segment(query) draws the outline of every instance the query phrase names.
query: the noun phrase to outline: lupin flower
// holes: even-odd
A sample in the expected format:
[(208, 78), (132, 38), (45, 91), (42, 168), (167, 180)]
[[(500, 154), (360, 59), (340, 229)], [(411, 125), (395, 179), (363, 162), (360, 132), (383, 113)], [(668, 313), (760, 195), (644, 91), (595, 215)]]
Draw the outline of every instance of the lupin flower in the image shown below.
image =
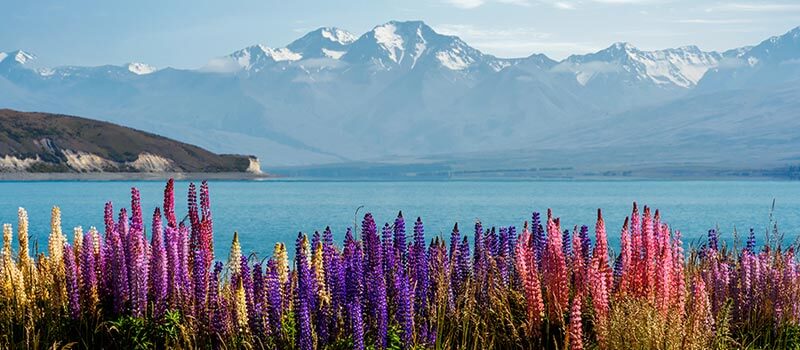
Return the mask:
[(569, 295), (568, 273), (565, 258), (563, 254), (559, 224), (557, 219), (553, 219), (548, 209), (548, 239), (542, 260), (543, 268), (542, 267), (544, 284), (547, 290), (546, 299), (549, 318), (556, 322), (560, 322), (563, 318), (563, 313), (568, 309)]
[(110, 268), (113, 278), (110, 279), (113, 296), (113, 306), (115, 314), (120, 314), (124, 312), (127, 306), (129, 299), (129, 279), (128, 268), (124, 244), (121, 239), (119, 225), (115, 225), (115, 227), (112, 231), (111, 238), (112, 239), (110, 251)]
[(588, 233), (588, 226), (584, 225), (581, 227), (578, 235), (581, 243), (581, 248), (582, 254), (584, 261), (584, 266), (588, 266), (591, 260), (592, 255), (591, 248), (591, 240)]
[(280, 280), (279, 273), (279, 268), (276, 259), (272, 258), (267, 261), (267, 266), (265, 280), (266, 287), (267, 309), (268, 322), (269, 326), (267, 334), (278, 335), (282, 328), (283, 308), (283, 285)]
[(394, 287), (397, 292), (397, 303), (398, 305), (396, 318), (401, 327), (402, 332), (400, 336), (403, 347), (403, 349), (410, 349), (413, 345), (414, 328), (413, 294), (407, 277), (404, 271), (398, 271), (394, 276)]
[(153, 215), (151, 246), (152, 251), (150, 264), (151, 266), (150, 276), (151, 298), (154, 303), (154, 314), (156, 318), (160, 318), (163, 314), (166, 308), (166, 304), (168, 284), (168, 266), (167, 251), (164, 242), (160, 209), (156, 208)]
[(226, 306), (219, 295), (219, 281), (223, 268), (223, 263), (218, 261), (215, 264), (214, 269), (209, 281), (208, 300), (208, 311), (210, 319), (210, 330), (212, 334), (223, 335), (226, 333), (228, 326), (228, 315), (226, 310)]
[[(232, 276), (236, 278), (240, 275), (241, 265), (242, 252), (238, 237), (238, 232), (234, 232), (232, 241), (230, 251), (228, 262), (228, 268)], [(276, 250), (277, 252), (277, 245)]]
[[(252, 334), (260, 337), (264, 331), (264, 309), (266, 305), (264, 276), (261, 263), (256, 263), (253, 267), (253, 297), (253, 306), (250, 313), (250, 319), (249, 321)], [(211, 295), (211, 284), (210, 282), (209, 299), (209, 306), (212, 302)]]
[(386, 348), (386, 337), (388, 329), (388, 317), (386, 287), (386, 282), (384, 278), (382, 251), (383, 250), (374, 219), (371, 213), (367, 213), (364, 217), (362, 224), (362, 236), (364, 240), (364, 244), (367, 264), (366, 269), (366, 285), (368, 306), (372, 316), (369, 323), (374, 325), (377, 335), (379, 348)]
[(79, 284), (78, 279), (78, 272), (75, 263), (76, 260), (74, 252), (71, 246), (66, 242), (63, 247), (63, 260), (65, 271), (66, 290), (68, 298), (68, 310), (70, 317), (74, 320), (79, 319), (81, 313)]
[(398, 264), (405, 267), (406, 259), (406, 241), (405, 222), (403, 216), (402, 211), (400, 211), (394, 222), (393, 230), (394, 236), (394, 248), (396, 252), (395, 255), (399, 258)]
[[(542, 298), (541, 285), (539, 277), (539, 270), (536, 265), (536, 261), (534, 247), (528, 244), (519, 244), (516, 246), (515, 261), (516, 268), (520, 277), (521, 283), (526, 301), (527, 316), (530, 321), (528, 332), (533, 335), (537, 335), (544, 315), (544, 303)], [(523, 231), (520, 241), (525, 242), (532, 238), (526, 227)]]
[(245, 300), (247, 308), (247, 313), (248, 321), (254, 317), (254, 307), (253, 288), (252, 275), (251, 273), (248, 259), (244, 255), (240, 259), (240, 274), (239, 278), (242, 282), (243, 287), (245, 294)]
[(86, 307), (87, 311), (93, 311), (97, 308), (99, 300), (94, 249), (94, 238), (89, 232), (84, 237), (82, 247), (80, 251), (79, 265), (80, 273), (80, 291), (82, 303)]
[(535, 212), (532, 213), (531, 228), (532, 236), (531, 241), (536, 255), (536, 259), (537, 265), (541, 267), (541, 258), (545, 249), (547, 239), (546, 235), (546, 231), (542, 228), (540, 214), (541, 213)]
[(199, 250), (195, 252), (194, 257), (192, 273), (194, 292), (194, 315), (202, 322), (206, 322), (205, 318), (207, 317), (207, 289), (206, 268), (207, 264), (205, 260), (205, 251)]
[(420, 217), (418, 217), (414, 226), (414, 237), (412, 271), (414, 272), (413, 279), (415, 286), (415, 311), (419, 317), (425, 318), (427, 306), (427, 299), (429, 287), (428, 268), (428, 261), (425, 246), (424, 227)]
[(174, 179), (170, 178), (167, 182), (164, 192), (163, 206), (164, 210), (164, 215), (167, 220), (167, 226), (173, 228), (177, 228), (177, 221), (175, 213), (174, 190)]
[(27, 211), (23, 208), (19, 207), (18, 210), (18, 235), (19, 249), (18, 253), (19, 259), (19, 266), (22, 271), (24, 276), (27, 280), (32, 278), (33, 270), (32, 262), (29, 251), (29, 238), (28, 227), (29, 227)]
[(313, 280), (310, 269), (309, 262), (309, 244), (307, 236), (299, 232), (296, 244), (295, 259), (298, 285), (295, 295), (295, 322), (297, 329), (297, 345), (300, 350), (311, 350), (313, 347), (313, 338), (310, 312)]
[(569, 350), (583, 350), (583, 340), (581, 312), (581, 298), (580, 294), (575, 296), (572, 305), (570, 314), (569, 331), (568, 329), (569, 337)]
[(363, 277), (363, 256), (360, 245), (354, 239), (350, 230), (348, 229), (345, 240), (344, 259), (346, 265), (347, 299), (348, 321), (352, 334), (355, 349), (363, 350), (365, 346), (364, 341), (364, 326), (362, 310), (363, 292), (362, 275)]

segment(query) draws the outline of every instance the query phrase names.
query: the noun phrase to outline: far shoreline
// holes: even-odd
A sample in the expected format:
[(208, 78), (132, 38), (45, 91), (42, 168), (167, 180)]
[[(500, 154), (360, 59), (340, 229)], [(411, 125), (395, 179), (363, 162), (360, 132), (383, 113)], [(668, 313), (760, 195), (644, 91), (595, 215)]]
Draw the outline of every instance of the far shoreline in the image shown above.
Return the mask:
[(79, 173), (75, 172), (49, 173), (7, 172), (0, 172), (0, 181), (158, 181), (167, 180), (171, 178), (177, 180), (257, 180), (276, 179), (282, 177), (273, 174), (263, 173), (258, 174), (254, 173), (236, 172), (160, 172), (156, 173), (152, 172), (93, 172)]

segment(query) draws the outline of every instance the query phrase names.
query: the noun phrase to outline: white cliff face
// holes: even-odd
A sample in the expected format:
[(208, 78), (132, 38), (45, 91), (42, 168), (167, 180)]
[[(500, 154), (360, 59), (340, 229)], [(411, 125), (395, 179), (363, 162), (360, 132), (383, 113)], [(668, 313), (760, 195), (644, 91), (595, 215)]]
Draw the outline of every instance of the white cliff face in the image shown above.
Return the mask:
[(6, 155), (0, 159), (0, 171), (9, 172), (16, 172), (25, 171), (31, 166), (41, 161), (39, 158), (19, 158), (10, 155)]
[(103, 171), (118, 166), (115, 162), (103, 158), (95, 154), (80, 151), (62, 150), (67, 160), (67, 165), (74, 170), (81, 172), (86, 172)]
[(128, 165), (142, 172), (167, 172), (175, 170), (174, 162), (171, 160), (160, 156), (147, 153), (141, 153), (135, 161), (126, 163)]
[(245, 172), (256, 174), (261, 174), (262, 172), (260, 164), (260, 163), (258, 159), (259, 158), (251, 157), (249, 159), (250, 162), (248, 167)]

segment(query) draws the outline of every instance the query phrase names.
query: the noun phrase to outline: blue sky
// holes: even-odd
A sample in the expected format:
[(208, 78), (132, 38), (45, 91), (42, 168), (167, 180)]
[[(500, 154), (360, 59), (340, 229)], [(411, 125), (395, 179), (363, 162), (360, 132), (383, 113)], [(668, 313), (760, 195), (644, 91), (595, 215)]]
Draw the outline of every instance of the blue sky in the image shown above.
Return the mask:
[(253, 0), (242, 1), (184, 0), (163, 1), (143, 0), (128, 2), (100, 0), (43, 0), (39, 1), (11, 1), (0, 4), (0, 52), (21, 49), (37, 54), (41, 65), (81, 65), (120, 64), (132, 61), (144, 62), (159, 67), (195, 68), (204, 65), (208, 60), (257, 43), (279, 48), (319, 26), (337, 26), (359, 35), (377, 25), (392, 20), (421, 19), (440, 32), (457, 35), (479, 50), (502, 57), (517, 57), (539, 52), (560, 60), (570, 54), (595, 51), (618, 41), (626, 41), (646, 50), (695, 44), (706, 50), (722, 50), (756, 43), (770, 36), (781, 34), (800, 24), (800, 0), (776, 0), (709, 1), (705, 0), (481, 0), (297, 1)]

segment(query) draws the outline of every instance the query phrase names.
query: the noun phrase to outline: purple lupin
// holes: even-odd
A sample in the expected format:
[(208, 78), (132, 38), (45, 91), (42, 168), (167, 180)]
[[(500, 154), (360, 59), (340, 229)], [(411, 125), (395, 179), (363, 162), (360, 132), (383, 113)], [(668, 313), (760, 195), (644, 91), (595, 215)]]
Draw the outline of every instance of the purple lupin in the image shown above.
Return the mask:
[(74, 320), (79, 319), (81, 311), (80, 304), (80, 294), (78, 282), (78, 274), (74, 252), (71, 246), (67, 242), (64, 245), (64, 256), (63, 256), (65, 268), (66, 287), (68, 299), (68, 310), (70, 317)]
[(122, 231), (120, 223), (115, 226), (111, 244), (112, 254), (112, 261), (111, 265), (113, 298), (113, 306), (114, 312), (118, 315), (123, 313), (126, 309), (129, 299), (129, 275), (124, 243), (122, 241), (120, 235)]
[(151, 240), (151, 248), (152, 250), (150, 264), (151, 265), (150, 274), (151, 299), (154, 305), (153, 309), (154, 317), (159, 318), (163, 315), (166, 309), (167, 289), (167, 276), (168, 272), (166, 248), (164, 244), (164, 238), (160, 211), (157, 207), (154, 212), (153, 217)]
[(201, 250), (196, 250), (194, 257), (192, 273), (194, 289), (194, 315), (199, 320), (202, 325), (207, 325), (207, 293), (206, 267), (205, 256), (205, 252)]
[(282, 287), (278, 273), (278, 266), (276, 262), (272, 257), (267, 261), (267, 266), (265, 279), (266, 289), (268, 325), (268, 334), (269, 334), (277, 338), (281, 331), (282, 327), (282, 322), (283, 312), (282, 306), (283, 302), (282, 297)]
[(352, 232), (348, 229), (345, 240), (344, 257), (344, 261), (346, 265), (346, 291), (347, 295), (346, 299), (348, 315), (348, 319), (354, 344), (353, 348), (357, 350), (363, 350), (365, 346), (364, 341), (364, 329), (362, 301), (363, 301), (363, 256), (360, 245), (353, 239)]
[(295, 266), (297, 274), (297, 288), (295, 291), (295, 321), (297, 332), (297, 345), (300, 350), (311, 350), (313, 346), (311, 319), (310, 311), (311, 303), (310, 297), (312, 290), (312, 279), (309, 263), (309, 245), (307, 236), (299, 233), (296, 243)]
[(394, 241), (393, 243), (395, 251), (395, 255), (398, 259), (397, 263), (401, 266), (405, 266), (406, 262), (406, 242), (405, 221), (403, 217), (402, 211), (400, 211), (394, 222), (393, 231), (394, 237)]
[(265, 298), (265, 292), (264, 277), (261, 263), (256, 263), (253, 267), (253, 276), (252, 291), (253, 307), (249, 321), (252, 334), (260, 337), (264, 331), (263, 313), (266, 299)]
[(367, 213), (362, 223), (362, 236), (364, 240), (367, 263), (366, 280), (366, 284), (368, 296), (368, 306), (371, 311), (370, 323), (374, 325), (377, 339), (378, 347), (382, 349), (386, 348), (386, 339), (388, 328), (388, 316), (386, 286), (386, 281), (384, 278), (382, 252), (383, 248), (377, 232), (376, 224), (371, 213)]
[(94, 238), (92, 234), (87, 232), (84, 236), (80, 254), (80, 289), (81, 299), (87, 310), (92, 311), (97, 308), (98, 298), (97, 269), (96, 271), (94, 248)]

